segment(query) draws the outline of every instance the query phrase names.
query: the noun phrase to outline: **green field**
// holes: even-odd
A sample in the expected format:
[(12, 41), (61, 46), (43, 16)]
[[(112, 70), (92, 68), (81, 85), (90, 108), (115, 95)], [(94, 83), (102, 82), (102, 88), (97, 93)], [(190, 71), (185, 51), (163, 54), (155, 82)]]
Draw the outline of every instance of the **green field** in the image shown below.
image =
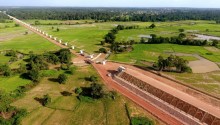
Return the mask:
[(10, 92), (16, 89), (18, 88), (16, 87), (27, 85), (25, 84), (33, 83), (29, 80), (25, 80), (27, 79), (20, 78), (20, 76), (16, 75), (17, 76), (5, 77), (0, 77), (0, 90), (3, 90), (7, 92)]
[(31, 51), (33, 51), (35, 53), (41, 53), (49, 50), (50, 51), (57, 50), (60, 48), (51, 43), (47, 40), (35, 34), (31, 34), (29, 35), (21, 36), (8, 41), (0, 42), (0, 46), (1, 46), (0, 50), (16, 50), (27, 54)]
[(180, 81), (185, 83), (186, 84), (190, 85), (196, 88), (211, 94), (218, 96), (220, 96), (220, 83), (219, 85), (220, 81), (220, 72), (218, 71), (215, 72), (200, 74), (182, 73), (184, 74), (169, 73), (165, 73), (168, 75)]
[[(26, 93), (26, 96), (18, 100), (12, 104), (14, 106), (27, 109), (29, 113), (22, 121), (22, 125), (26, 125), (33, 124), (31, 125), (46, 124), (67, 124), (65, 125), (81, 124), (85, 125), (89, 124), (93, 125), (98, 124), (129, 124), (129, 120), (125, 108), (125, 103), (128, 103), (130, 108), (138, 109), (133, 113), (137, 115), (146, 116), (143, 110), (142, 110), (137, 106), (132, 103), (122, 96), (118, 95), (115, 100), (109, 99), (105, 99), (97, 100), (90, 102), (79, 101), (74, 93), (74, 89), (77, 87), (88, 87), (91, 83), (85, 80), (85, 77), (92, 75), (98, 75), (93, 68), (89, 66), (90, 67), (86, 67), (78, 68), (75, 74), (71, 76), (71, 75), (67, 76), (69, 77), (68, 81), (65, 85), (61, 85), (50, 79), (56, 78), (58, 74), (54, 70), (51, 76), (43, 79), (36, 87)], [(34, 99), (36, 97), (40, 98), (45, 94), (49, 94), (52, 99), (52, 103), (47, 106), (48, 107), (43, 107), (39, 102)], [(72, 93), (72, 96), (65, 96), (60, 93), (66, 91)], [(29, 102), (32, 102), (31, 106)]]
[[(134, 46), (134, 50), (131, 52), (124, 53), (120, 54), (116, 54), (111, 56), (110, 59), (111, 60), (123, 62), (127, 62), (144, 61), (155, 62), (158, 58), (159, 55), (168, 56), (172, 53), (176, 52), (177, 53), (196, 54), (197, 54), (206, 58), (214, 62), (220, 62), (220, 53), (218, 52), (212, 52), (203, 47), (199, 46), (187, 46), (183, 45), (167, 44), (137, 44), (135, 45)], [(188, 57), (186, 57), (184, 58), (190, 61), (193, 60), (197, 60), (192, 56)], [(209, 55), (209, 53), (212, 53), (212, 55)]]

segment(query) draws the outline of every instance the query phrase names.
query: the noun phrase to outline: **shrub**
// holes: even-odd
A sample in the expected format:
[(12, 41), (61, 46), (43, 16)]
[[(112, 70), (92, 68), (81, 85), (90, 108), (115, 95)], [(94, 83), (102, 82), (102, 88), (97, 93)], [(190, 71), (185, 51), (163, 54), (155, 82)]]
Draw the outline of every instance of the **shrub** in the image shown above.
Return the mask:
[(40, 78), (40, 74), (38, 70), (34, 69), (33, 69), (29, 71), (28, 75), (31, 80), (35, 82), (39, 82)]
[(11, 56), (16, 57), (16, 52), (13, 50), (9, 50), (11, 51), (7, 51), (5, 55), (6, 56)]
[(102, 96), (103, 98), (104, 93), (103, 88), (101, 84), (94, 83), (90, 85), (92, 86), (90, 87), (91, 89), (91, 94), (92, 98), (97, 99), (101, 98)]
[(62, 64), (60, 68), (63, 70), (68, 70), (69, 68), (70, 67), (66, 64)]
[(92, 75), (91, 77), (90, 75), (89, 81), (93, 82), (97, 82), (98, 80), (98, 78), (96, 76)]
[(75, 91), (76, 94), (81, 94), (82, 93), (82, 89), (80, 88), (76, 88)]
[(69, 70), (70, 74), (72, 74), (73, 75), (76, 71), (76, 67), (70, 67)]
[(61, 84), (65, 84), (65, 83), (67, 80), (67, 76), (64, 74), (60, 74), (58, 77), (58, 82)]
[(45, 106), (46, 106), (51, 103), (51, 97), (47, 94), (45, 95), (44, 96), (42, 100), (42, 105)]
[(107, 50), (104, 48), (100, 48), (99, 51), (101, 53), (107, 53)]

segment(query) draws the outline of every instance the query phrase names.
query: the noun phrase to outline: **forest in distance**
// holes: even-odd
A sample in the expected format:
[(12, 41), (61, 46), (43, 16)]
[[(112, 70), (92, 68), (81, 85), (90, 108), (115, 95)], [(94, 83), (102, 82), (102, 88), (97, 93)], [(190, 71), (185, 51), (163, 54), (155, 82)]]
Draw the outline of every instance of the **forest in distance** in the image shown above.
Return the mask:
[(220, 9), (188, 8), (91, 8), (75, 7), (71, 8), (55, 7), (42, 7), (38, 8), (32, 7), (26, 7), (18, 8), (20, 7), (15, 8), (11, 7), (2, 7), (1, 11), (7, 11), (7, 13), (20, 19), (31, 19), (54, 20), (54, 19), (61, 20), (84, 20), (89, 19), (105, 21), (131, 21), (154, 22), (163, 22), (168, 21), (191, 20), (215, 20), (218, 24), (220, 21)]

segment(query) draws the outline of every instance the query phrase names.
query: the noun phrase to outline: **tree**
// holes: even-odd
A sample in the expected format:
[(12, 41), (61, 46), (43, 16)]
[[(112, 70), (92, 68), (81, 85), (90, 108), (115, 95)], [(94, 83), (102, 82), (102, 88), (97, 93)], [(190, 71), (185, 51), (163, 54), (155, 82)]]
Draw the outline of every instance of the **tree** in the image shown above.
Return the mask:
[(61, 30), (58, 28), (55, 30), (58, 32)]
[(10, 94), (7, 94), (3, 91), (0, 90), (0, 112), (6, 112), (9, 107), (10, 107), (10, 104), (12, 100), (10, 96), (8, 95)]
[(11, 56), (16, 57), (16, 52), (13, 50), (9, 50), (11, 51), (7, 51), (5, 55), (6, 56)]
[(107, 50), (104, 48), (100, 48), (99, 51), (101, 53), (107, 53)]
[(50, 98), (49, 94), (47, 94), (43, 96), (42, 103), (43, 106), (46, 106), (51, 103), (51, 96)]
[(213, 40), (212, 45), (213, 46), (217, 47), (216, 46), (218, 45), (218, 41), (217, 40)]
[(142, 37), (140, 41), (140, 43), (145, 43), (145, 39)]
[(71, 61), (71, 53), (69, 49), (61, 49), (59, 52), (59, 56), (61, 63), (70, 63)]
[(19, 65), (18, 72), (22, 74), (22, 73), (26, 73), (27, 72), (27, 68), (25, 64), (21, 63)]
[(161, 56), (159, 56), (158, 59), (158, 66), (160, 71), (164, 69), (165, 65), (164, 64), (164, 58)]
[(148, 27), (151, 29), (155, 28), (157, 26), (154, 24), (152, 24)]
[(107, 34), (104, 38), (106, 43), (114, 43), (116, 38), (116, 37), (114, 33), (111, 32)]
[(64, 74), (60, 74), (58, 77), (58, 82), (61, 84), (65, 84), (65, 83), (67, 80), (67, 76)]
[(179, 33), (180, 31), (181, 33), (185, 31), (184, 29), (179, 29)]
[(183, 33), (180, 33), (179, 36), (180, 39), (185, 38), (187, 36)]
[(2, 72), (4, 76), (11, 76), (12, 72), (9, 66), (10, 65), (3, 65), (1, 66), (0, 67), (0, 74)]
[(96, 99), (103, 97), (104, 94), (102, 85), (100, 84), (95, 83), (91, 84), (91, 96)]
[(38, 70), (34, 69), (33, 69), (29, 71), (28, 75), (31, 80), (35, 82), (39, 82), (40, 78), (40, 74)]
[(97, 77), (93, 75), (89, 77), (89, 81), (93, 82), (94, 83), (98, 81), (98, 77)]

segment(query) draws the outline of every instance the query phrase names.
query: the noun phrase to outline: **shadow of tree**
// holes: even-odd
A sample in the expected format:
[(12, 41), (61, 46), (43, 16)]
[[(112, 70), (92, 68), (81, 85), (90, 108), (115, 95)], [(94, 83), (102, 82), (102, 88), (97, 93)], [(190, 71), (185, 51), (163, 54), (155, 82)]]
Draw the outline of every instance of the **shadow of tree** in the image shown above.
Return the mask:
[(44, 102), (43, 98), (36, 97), (33, 99), (37, 101), (42, 105), (43, 105), (43, 100)]
[(49, 81), (54, 82), (58, 82), (58, 79), (56, 78), (48, 78)]
[(72, 96), (72, 93), (71, 93), (67, 91), (62, 91), (64, 92), (59, 92), (64, 96)]

